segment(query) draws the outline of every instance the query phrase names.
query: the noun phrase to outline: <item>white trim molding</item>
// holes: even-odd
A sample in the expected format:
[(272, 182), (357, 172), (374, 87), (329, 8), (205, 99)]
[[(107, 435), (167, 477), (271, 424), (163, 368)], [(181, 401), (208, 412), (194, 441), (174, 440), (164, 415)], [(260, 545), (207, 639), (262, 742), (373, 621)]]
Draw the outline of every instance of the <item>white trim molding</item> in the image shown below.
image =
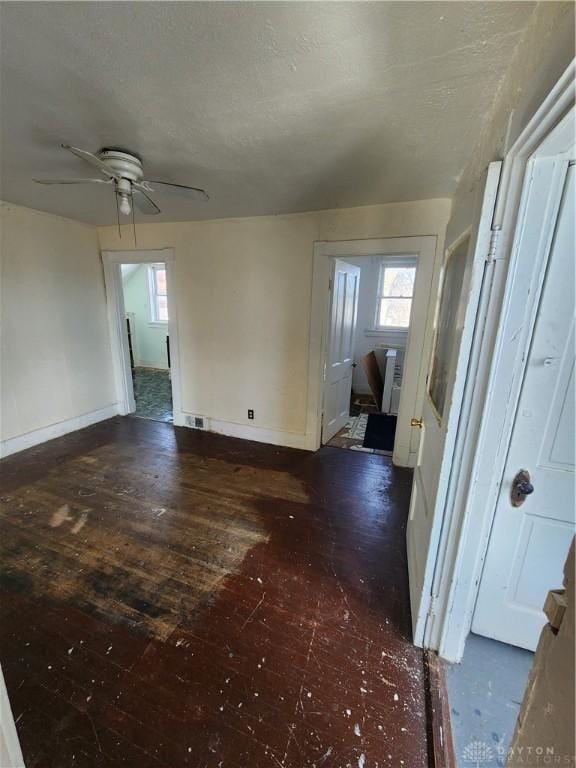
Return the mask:
[(170, 337), (171, 379), (173, 406), (173, 423), (177, 426), (184, 426), (184, 418), (181, 405), (181, 376), (176, 294), (175, 263), (175, 254), (172, 248), (153, 250), (102, 251), (108, 311), (109, 328), (111, 343), (115, 384), (120, 414), (125, 415), (135, 412), (135, 407), (126, 326), (124, 322), (125, 313), (120, 264), (166, 264), (166, 273), (169, 317), (167, 328)]
[(56, 438), (76, 431), (119, 415), (119, 408), (117, 403), (97, 410), (50, 425), (4, 440), (0, 442), (0, 457), (4, 457), (27, 449)]
[[(431, 315), (435, 305), (435, 287), (438, 283), (442, 254), (437, 252), (437, 235), (417, 235), (374, 239), (339, 241), (318, 241), (314, 245), (308, 380), (307, 433), (307, 449), (316, 451), (321, 447), (323, 396), (323, 373), (327, 352), (328, 319), (330, 304), (330, 261), (335, 258), (350, 259), (353, 265), (355, 257), (370, 256), (381, 257), (387, 261), (396, 257), (400, 260), (416, 257), (418, 263), (410, 327), (406, 332), (405, 371), (399, 406), (397, 431), (393, 459), (395, 464), (403, 466), (415, 466), (418, 453), (419, 429), (409, 426), (412, 418), (420, 419), (425, 390), (425, 380), (432, 337)], [(383, 329), (377, 333), (381, 338), (389, 332)]]
[[(436, 562), (432, 597), (434, 608), (427, 626), (423, 645), (437, 650), (442, 657), (454, 662), (461, 660), (471, 623), (522, 381), (526, 356), (548, 258), (554, 220), (560, 201), (562, 183), (574, 145), (576, 119), (573, 87), (575, 67), (573, 62), (506, 154), (492, 229), (498, 233), (487, 256), (488, 270), (480, 305), (460, 421), (468, 426), (459, 434), (448, 492), (438, 558)], [(529, 201), (533, 193), (536, 163), (541, 170), (538, 183), (545, 182), (540, 202), (531, 216), (541, 216), (540, 236), (522, 244)]]

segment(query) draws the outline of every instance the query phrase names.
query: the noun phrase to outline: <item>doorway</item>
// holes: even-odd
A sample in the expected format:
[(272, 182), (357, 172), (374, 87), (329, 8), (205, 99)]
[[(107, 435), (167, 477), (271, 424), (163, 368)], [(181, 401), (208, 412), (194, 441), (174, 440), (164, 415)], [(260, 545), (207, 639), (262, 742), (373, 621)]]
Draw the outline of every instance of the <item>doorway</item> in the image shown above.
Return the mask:
[(575, 166), (566, 162), (567, 167), (560, 208), (553, 228), (554, 234), (528, 354), (505, 465), (472, 621), (472, 631), (497, 640), (534, 651), (545, 620), (543, 607), (548, 591), (561, 586), (563, 565), (575, 532), (574, 512), (575, 462), (574, 435), (575, 367), (575, 316), (574, 212), (576, 208)]
[(407, 347), (418, 260), (415, 255), (374, 256), (333, 259), (329, 334), (323, 417), (323, 442), (330, 446), (391, 456), (393, 452)]
[(103, 252), (103, 256), (113, 359), (120, 414), (180, 425), (182, 421), (179, 392), (179, 354), (174, 287), (174, 253), (170, 248), (156, 251), (127, 251)]
[[(424, 414), (424, 436), (420, 464), (415, 475), (408, 529), (409, 573), (415, 642), (462, 666), (449, 669), (448, 688), (460, 766), (476, 759), (487, 765), (503, 765), (526, 684), (534, 650), (540, 638), (553, 634), (555, 596), (563, 585), (562, 567), (574, 532), (574, 195), (574, 109), (569, 109), (561, 120), (548, 105), (533, 120), (506, 157), (500, 180), (501, 163), (490, 164), (474, 228), (461, 234), (447, 249), (430, 380), (430, 403)], [(451, 315), (460, 318), (458, 334), (450, 338)], [(467, 255), (463, 281), (460, 277), (462, 251)], [(460, 297), (452, 289), (461, 284)]]
[(173, 422), (172, 396), (170, 378), (170, 338), (168, 330), (169, 311), (165, 262), (151, 264), (121, 263), (122, 287), (134, 398), (136, 407), (134, 416), (167, 422)]
[[(574, 533), (574, 415), (575, 315), (574, 216), (576, 193), (574, 166), (566, 160), (560, 207), (556, 219), (550, 223), (553, 234), (525, 367), (484, 566), (481, 577), (469, 635), (461, 664), (448, 669), (448, 691), (452, 706), (452, 718), (457, 754), (464, 755), (468, 744), (480, 741), (490, 744), (496, 765), (498, 756), (507, 755), (540, 635), (549, 618), (543, 611), (550, 590), (560, 590), (563, 584), (563, 567)], [(542, 194), (536, 200), (533, 194), (527, 204), (528, 218), (533, 212), (530, 206), (541, 205)], [(523, 233), (526, 254), (533, 233)]]
[(400, 466), (414, 466), (418, 450), (419, 435), (412, 422), (420, 417), (429, 344), (429, 319), (432, 292), (436, 274), (436, 237), (412, 237), (316, 244), (314, 282), (317, 289), (325, 279), (328, 284), (327, 301), (319, 296), (313, 304), (313, 313), (323, 311), (323, 333), (319, 443), (364, 452), (388, 455)]

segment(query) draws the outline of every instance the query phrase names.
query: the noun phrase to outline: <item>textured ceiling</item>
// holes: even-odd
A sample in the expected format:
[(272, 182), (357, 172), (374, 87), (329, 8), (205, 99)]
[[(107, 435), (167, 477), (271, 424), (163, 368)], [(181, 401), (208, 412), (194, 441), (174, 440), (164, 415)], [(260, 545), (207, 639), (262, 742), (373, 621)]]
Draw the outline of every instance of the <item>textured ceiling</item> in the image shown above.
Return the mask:
[(96, 152), (101, 146), (125, 146), (143, 155), (147, 177), (205, 187), (212, 198), (208, 203), (183, 201), (157, 193), (155, 198), (165, 212), (155, 220), (180, 220), (280, 213), (447, 196), (453, 191), (509, 59), (535, 5), (522, 2), (383, 2), (377, 3), (285, 2), (142, 2), (12, 2), (1, 6), (1, 196), (5, 200), (96, 224), (113, 223), (115, 215), (114, 198), (109, 187), (42, 187), (31, 182), (33, 177), (91, 176), (89, 166), (59, 148), (61, 141)]

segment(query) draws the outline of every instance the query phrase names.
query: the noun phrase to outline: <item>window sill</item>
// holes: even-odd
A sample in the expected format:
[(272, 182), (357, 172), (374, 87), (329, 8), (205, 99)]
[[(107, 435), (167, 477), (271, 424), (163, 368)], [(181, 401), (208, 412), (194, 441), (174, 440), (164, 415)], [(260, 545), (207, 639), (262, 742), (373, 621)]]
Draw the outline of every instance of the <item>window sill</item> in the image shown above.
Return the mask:
[(167, 328), (168, 326), (168, 321), (148, 321), (148, 326), (152, 328)]
[(378, 337), (395, 335), (399, 338), (407, 337), (409, 328), (396, 328), (390, 327), (392, 328), (366, 329), (364, 331), (364, 335), (368, 337)]

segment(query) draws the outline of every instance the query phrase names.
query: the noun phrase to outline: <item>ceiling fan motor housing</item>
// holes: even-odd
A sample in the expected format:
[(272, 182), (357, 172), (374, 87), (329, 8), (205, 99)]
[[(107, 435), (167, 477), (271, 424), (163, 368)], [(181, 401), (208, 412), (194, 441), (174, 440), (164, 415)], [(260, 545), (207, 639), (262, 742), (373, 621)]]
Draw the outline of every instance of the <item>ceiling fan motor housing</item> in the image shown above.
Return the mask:
[(103, 148), (97, 153), (97, 157), (108, 166), (116, 173), (121, 175), (123, 180), (125, 179), (134, 182), (140, 181), (143, 177), (142, 160), (136, 155), (126, 151), (114, 148)]

